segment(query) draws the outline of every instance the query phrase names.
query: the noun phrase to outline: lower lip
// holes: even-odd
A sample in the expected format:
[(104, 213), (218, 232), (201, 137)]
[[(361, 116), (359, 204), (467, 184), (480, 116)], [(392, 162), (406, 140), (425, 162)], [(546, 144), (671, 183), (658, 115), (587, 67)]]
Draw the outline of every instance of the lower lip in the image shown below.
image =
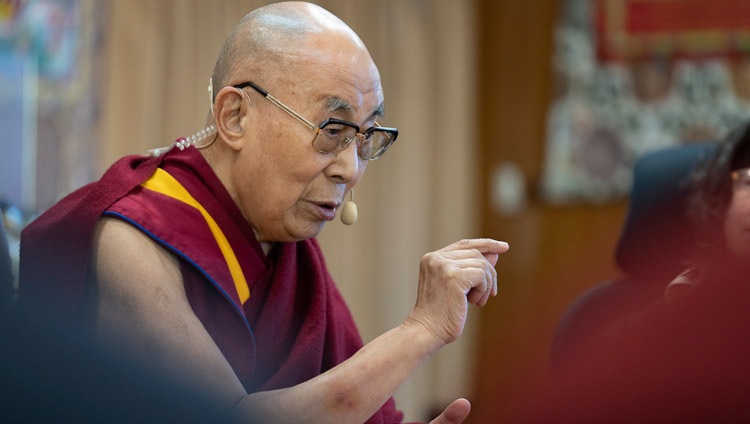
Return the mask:
[(336, 210), (334, 209), (323, 207), (316, 204), (313, 204), (315, 210), (315, 214), (321, 219), (327, 221), (332, 221), (336, 216)]

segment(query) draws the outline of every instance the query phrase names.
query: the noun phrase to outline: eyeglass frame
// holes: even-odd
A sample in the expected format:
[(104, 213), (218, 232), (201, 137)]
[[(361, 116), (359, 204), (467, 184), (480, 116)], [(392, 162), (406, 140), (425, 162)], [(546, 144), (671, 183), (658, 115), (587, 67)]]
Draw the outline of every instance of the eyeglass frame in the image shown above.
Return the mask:
[[(730, 173), (731, 179), (735, 188), (738, 188), (738, 183), (739, 185), (741, 179), (744, 179), (744, 183), (750, 180), (750, 167), (745, 167), (747, 168), (742, 168), (734, 170)], [(749, 187), (746, 184), (739, 188), (746, 189)]]
[[(347, 121), (335, 118), (328, 118), (317, 126), (283, 103), (267, 92), (267, 91), (251, 81), (247, 81), (236, 85), (232, 85), (232, 87), (242, 90), (247, 87), (251, 87), (265, 98), (316, 133), (311, 142), (312, 147), (319, 152), (325, 154), (337, 154), (345, 149), (355, 139), (357, 139), (357, 154), (360, 159), (367, 161), (371, 161), (377, 159), (383, 155), (387, 149), (395, 143), (399, 133), (397, 128), (380, 126), (376, 120), (375, 125), (362, 132), (357, 124)], [(321, 130), (330, 124), (335, 124), (347, 126), (356, 130), (354, 137), (348, 137), (342, 142), (332, 151), (325, 151), (315, 147), (315, 142)], [(374, 132), (384, 132), (390, 141), (390, 142), (384, 145), (373, 157), (369, 158), (362, 157), (359, 149), (363, 142), (367, 140), (367, 136)]]

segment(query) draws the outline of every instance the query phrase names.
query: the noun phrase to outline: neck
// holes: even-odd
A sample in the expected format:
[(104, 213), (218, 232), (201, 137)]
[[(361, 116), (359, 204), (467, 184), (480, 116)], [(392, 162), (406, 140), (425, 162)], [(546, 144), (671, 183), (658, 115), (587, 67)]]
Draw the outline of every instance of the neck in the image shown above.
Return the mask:
[(268, 253), (272, 247), (273, 243), (262, 241), (260, 241), (258, 236), (258, 232), (253, 227), (253, 231), (256, 238), (259, 242), (265, 254), (268, 255)]

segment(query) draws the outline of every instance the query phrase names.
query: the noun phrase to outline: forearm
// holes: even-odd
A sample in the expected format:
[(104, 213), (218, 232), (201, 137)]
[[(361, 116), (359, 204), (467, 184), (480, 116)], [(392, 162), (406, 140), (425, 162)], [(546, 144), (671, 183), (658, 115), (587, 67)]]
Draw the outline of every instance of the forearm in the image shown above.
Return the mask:
[(237, 412), (258, 422), (281, 423), (312, 423), (325, 422), (348, 423), (362, 423), (375, 413), (426, 358), (444, 344), (420, 325), (414, 322), (401, 325), (387, 332), (370, 342), (349, 359), (317, 377), (288, 389), (257, 393), (247, 396), (237, 407)]

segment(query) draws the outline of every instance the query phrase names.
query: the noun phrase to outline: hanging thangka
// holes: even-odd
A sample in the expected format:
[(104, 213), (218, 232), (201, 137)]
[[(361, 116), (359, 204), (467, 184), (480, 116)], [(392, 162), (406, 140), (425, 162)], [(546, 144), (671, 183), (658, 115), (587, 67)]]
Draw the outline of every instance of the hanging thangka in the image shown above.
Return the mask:
[(750, 0), (563, 0), (556, 33), (553, 59), (556, 93), (548, 111), (546, 155), (541, 184), (543, 198), (552, 203), (603, 202), (619, 199), (627, 194), (631, 183), (633, 162), (640, 155), (661, 148), (680, 144), (718, 140), (750, 115)]
[(66, 193), (97, 176), (88, 164), (94, 163), (98, 138), (96, 134), (100, 103), (99, 82), (103, 75), (101, 66), (96, 66), (103, 56), (106, 3), (93, 0), (0, 0), (0, 126), (3, 136), (0, 140), (0, 147), (5, 156), (0, 155), (0, 203), (17, 206), (29, 215), (44, 209), (56, 201), (61, 193)]

